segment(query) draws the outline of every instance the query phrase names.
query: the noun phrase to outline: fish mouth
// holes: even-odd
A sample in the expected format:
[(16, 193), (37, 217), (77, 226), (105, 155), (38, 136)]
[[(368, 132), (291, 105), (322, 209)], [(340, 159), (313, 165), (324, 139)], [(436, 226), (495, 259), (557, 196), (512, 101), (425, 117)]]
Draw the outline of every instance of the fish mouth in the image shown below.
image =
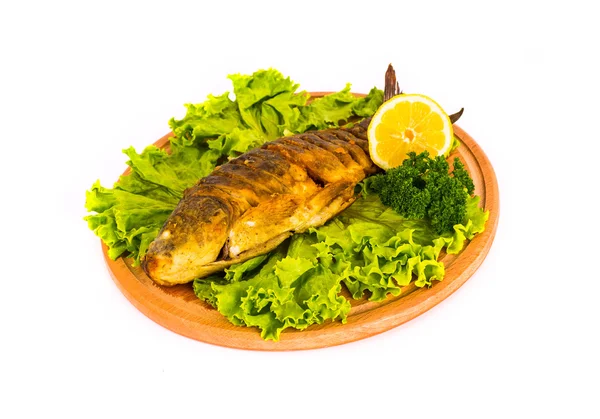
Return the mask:
[(142, 263), (142, 267), (150, 279), (161, 285), (171, 286), (172, 285), (187, 283), (201, 276), (206, 267), (206, 263), (202, 261), (202, 258), (195, 258), (192, 253), (178, 252), (169, 255), (150, 253), (146, 255)]
[(161, 285), (173, 285), (173, 279), (177, 279), (177, 277), (181, 277), (181, 272), (176, 272), (174, 269), (172, 257), (163, 255), (156, 253), (152, 253), (148, 252), (143, 259), (141, 266), (150, 279)]

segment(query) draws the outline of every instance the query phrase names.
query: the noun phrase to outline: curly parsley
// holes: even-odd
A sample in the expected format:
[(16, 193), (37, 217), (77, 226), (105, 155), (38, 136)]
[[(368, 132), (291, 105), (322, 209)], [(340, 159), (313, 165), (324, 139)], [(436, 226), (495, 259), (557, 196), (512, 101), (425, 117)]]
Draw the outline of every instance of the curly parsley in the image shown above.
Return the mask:
[(412, 152), (408, 153), (408, 158), (398, 167), (391, 169), (384, 174), (377, 175), (371, 178), (368, 183), (370, 189), (377, 193), (384, 204), (391, 207), (402, 216), (413, 219), (421, 219), (428, 218), (434, 230), (439, 234), (452, 230), (453, 226), (462, 223), (465, 217), (467, 200), (474, 190), (474, 184), (469, 174), (459, 159), (455, 157), (453, 171), (449, 172), (449, 163), (441, 155), (432, 159), (426, 151), (419, 154)]

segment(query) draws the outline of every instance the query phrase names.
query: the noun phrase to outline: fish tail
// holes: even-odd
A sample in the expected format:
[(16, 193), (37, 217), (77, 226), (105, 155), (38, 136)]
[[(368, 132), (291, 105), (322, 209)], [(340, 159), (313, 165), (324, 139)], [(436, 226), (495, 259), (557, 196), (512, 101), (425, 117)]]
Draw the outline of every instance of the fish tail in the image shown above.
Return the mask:
[(402, 93), (400, 89), (399, 85), (397, 81), (395, 71), (392, 65), (393, 64), (389, 64), (388, 68), (385, 74), (384, 101), (387, 101), (393, 97)]
[[(385, 78), (384, 93), (383, 101), (385, 102), (389, 100), (393, 97), (402, 93), (402, 92), (397, 81), (395, 71), (391, 63), (388, 68), (385, 74)], [(358, 124), (362, 129), (367, 130), (372, 118), (373, 117), (369, 117), (364, 119)]]

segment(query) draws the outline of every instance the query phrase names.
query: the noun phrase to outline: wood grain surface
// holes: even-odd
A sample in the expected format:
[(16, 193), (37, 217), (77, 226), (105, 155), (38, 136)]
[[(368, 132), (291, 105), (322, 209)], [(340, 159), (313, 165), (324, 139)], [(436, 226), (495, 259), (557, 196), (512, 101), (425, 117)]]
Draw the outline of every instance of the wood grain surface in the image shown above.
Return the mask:
[[(273, 351), (312, 349), (338, 345), (358, 340), (384, 332), (417, 317), (448, 297), (471, 277), (484, 260), (492, 244), (497, 228), (499, 212), (499, 201), (497, 180), (490, 162), (481, 148), (465, 131), (455, 125), (454, 132), (463, 143), (451, 157), (457, 156), (464, 162), (474, 181), (476, 194), (481, 196), (481, 203), (490, 214), (485, 231), (474, 238), (459, 255), (448, 255), (443, 252), (440, 256), (446, 267), (446, 276), (442, 282), (435, 281), (430, 288), (417, 288), (412, 284), (402, 289), (402, 293), (396, 297), (391, 296), (381, 302), (371, 302), (365, 299), (357, 300), (350, 299), (352, 307), (346, 323), (328, 321), (321, 325), (313, 325), (302, 331), (286, 328), (278, 342), (265, 341), (260, 337), (258, 329), (232, 325), (228, 320), (209, 305), (199, 300), (193, 292), (191, 284), (164, 287), (156, 284), (146, 276), (141, 267), (133, 267), (131, 259), (121, 257), (114, 261), (107, 256), (107, 247), (102, 245), (104, 256), (110, 273), (115, 283), (130, 302), (149, 318), (173, 332), (204, 342), (232, 348)], [(165, 148), (172, 133), (166, 135), (154, 144)], [(319, 97), (330, 92), (312, 92), (311, 97)], [(350, 296), (345, 290), (344, 295)]]

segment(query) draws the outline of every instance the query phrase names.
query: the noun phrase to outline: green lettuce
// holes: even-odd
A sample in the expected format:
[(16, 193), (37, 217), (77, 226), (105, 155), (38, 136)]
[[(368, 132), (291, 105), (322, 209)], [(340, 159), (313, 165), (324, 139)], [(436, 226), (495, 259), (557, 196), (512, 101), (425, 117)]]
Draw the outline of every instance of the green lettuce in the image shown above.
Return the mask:
[(212, 304), (235, 325), (255, 326), (261, 329), (261, 336), (265, 339), (277, 340), (284, 329), (290, 327), (302, 330), (312, 324), (321, 323), (327, 319), (340, 318), (344, 320), (350, 309), (349, 301), (340, 295), (341, 287), (340, 278), (331, 274), (330, 270), (313, 259), (292, 257), (282, 247), (271, 254), (260, 270), (245, 281), (228, 283), (224, 280), (215, 278), (194, 281), (194, 291), (199, 297)]
[(201, 178), (210, 174), (217, 164), (239, 155), (266, 142), (291, 133), (300, 133), (309, 129), (335, 127), (340, 121), (372, 115), (383, 100), (383, 91), (373, 88), (366, 98), (355, 98), (349, 92), (349, 85), (342, 91), (311, 102), (309, 93), (296, 91), (300, 86), (273, 69), (258, 71), (251, 75), (231, 75), (235, 100), (230, 99), (228, 91), (218, 96), (209, 95), (205, 102), (198, 104), (186, 104), (186, 115), (180, 120), (171, 118), (169, 125), (174, 135), (170, 140), (170, 153), (151, 145), (138, 154), (132, 147), (123, 151), (129, 158), (130, 174), (123, 176), (110, 188), (103, 187), (97, 181), (86, 194), (85, 210), (92, 213), (85, 217), (89, 227), (108, 247), (108, 255), (114, 259), (125, 253), (129, 254), (137, 264), (182, 196), (185, 189), (191, 187)]
[(218, 275), (194, 281), (194, 291), (199, 298), (211, 304), (234, 324), (259, 327), (263, 339), (278, 340), (282, 331), (287, 328), (304, 329), (312, 324), (320, 324), (328, 320), (345, 320), (350, 308), (349, 300), (340, 295), (343, 284), (356, 300), (366, 295), (373, 301), (381, 301), (389, 295), (399, 295), (402, 289), (414, 280), (416, 287), (430, 286), (434, 280), (442, 281), (445, 274), (444, 264), (437, 259), (443, 249), (450, 253), (458, 253), (464, 246), (466, 241), (483, 230), (489, 213), (479, 208), (479, 197), (469, 197), (468, 210), (463, 223), (455, 226), (453, 235), (437, 236), (428, 221), (405, 219), (390, 208), (383, 205), (376, 195), (368, 195), (359, 199), (346, 210), (323, 226), (302, 234), (297, 234), (281, 245), (268, 258), (264, 255), (228, 269), (224, 276)]
[(296, 126), (291, 127), (291, 131), (296, 133), (311, 130), (316, 130), (325, 129), (334, 126), (338, 126), (339, 121), (346, 121), (355, 116), (367, 117), (373, 115), (383, 101), (383, 91), (373, 88), (365, 98), (356, 99), (350, 92), (351, 85), (348, 83), (344, 89), (336, 93), (322, 97), (313, 101), (307, 106), (301, 109), (301, 115)]
[(272, 69), (258, 71), (251, 76), (235, 74), (229, 76), (233, 83), (236, 100), (242, 120), (250, 128), (258, 132), (263, 132), (268, 140), (276, 139), (282, 136), (284, 129), (296, 126), (300, 113), (300, 109), (304, 107), (309, 96), (306, 92), (295, 93), (299, 86), (289, 78), (285, 78), (277, 71)]

